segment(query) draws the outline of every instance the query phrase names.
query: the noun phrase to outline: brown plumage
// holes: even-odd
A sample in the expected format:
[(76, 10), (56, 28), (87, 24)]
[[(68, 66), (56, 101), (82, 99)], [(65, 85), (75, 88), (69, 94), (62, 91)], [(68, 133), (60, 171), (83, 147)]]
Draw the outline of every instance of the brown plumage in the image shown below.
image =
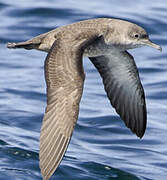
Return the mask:
[(157, 49), (161, 50), (161, 47), (153, 43), (149, 40), (148, 35), (144, 29), (137, 25), (129, 22), (117, 19), (99, 18), (100, 19), (95, 19), (78, 22), (73, 24), (61, 27), (47, 33), (38, 36), (25, 42), (17, 43), (8, 43), (8, 48), (16, 48), (35, 49), (48, 52), (45, 62), (45, 76), (47, 87), (47, 105), (42, 125), (40, 139), (40, 166), (43, 177), (46, 180), (50, 178), (60, 163), (68, 146), (74, 128), (79, 115), (79, 105), (81, 98), (83, 89), (84, 79), (85, 78), (82, 63), (82, 56), (88, 56), (99, 72), (103, 80), (105, 90), (111, 103), (127, 126), (138, 136), (141, 138), (144, 134), (146, 127), (147, 118), (144, 91), (141, 84), (137, 68), (133, 58), (126, 50), (147, 45)]

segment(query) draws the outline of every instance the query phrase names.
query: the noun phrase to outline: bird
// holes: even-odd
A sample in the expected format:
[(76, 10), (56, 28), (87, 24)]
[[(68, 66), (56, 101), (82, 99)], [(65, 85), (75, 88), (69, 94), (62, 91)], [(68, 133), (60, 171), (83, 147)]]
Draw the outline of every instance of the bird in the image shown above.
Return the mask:
[(68, 146), (79, 115), (79, 106), (83, 90), (85, 75), (83, 67), (83, 57), (87, 56), (100, 74), (102, 79), (107, 96), (111, 104), (124, 122), (127, 127), (140, 138), (142, 138), (145, 132), (147, 121), (147, 114), (144, 89), (141, 83), (137, 67), (133, 57), (127, 50), (145, 46), (149, 46), (158, 50), (162, 51), (161, 47), (150, 40), (148, 34), (144, 28), (134, 23), (125, 20), (113, 18), (97, 18), (93, 19), (84, 20), (60, 27), (46, 33), (37, 36), (24, 42), (14, 43), (8, 43), (7, 48), (23, 48), (29, 50), (34, 49), (47, 52), (44, 68), (45, 70), (45, 77), (47, 88), (47, 104), (42, 124), (40, 135), (40, 148), (39, 157), (41, 173), (44, 180), (49, 180), (59, 165), (66, 151)]

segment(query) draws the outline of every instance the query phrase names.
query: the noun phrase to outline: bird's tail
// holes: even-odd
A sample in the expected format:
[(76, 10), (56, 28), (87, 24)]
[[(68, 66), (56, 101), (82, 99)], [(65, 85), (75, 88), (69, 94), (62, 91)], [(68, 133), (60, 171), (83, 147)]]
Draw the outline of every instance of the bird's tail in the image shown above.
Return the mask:
[(13, 43), (9, 43), (7, 44), (7, 48), (23, 48), (28, 50), (35, 49), (40, 50), (39, 46), (40, 46), (44, 38), (46, 37), (47, 33), (43, 33), (45, 34), (42, 34), (31, 39), (23, 42)]
[(32, 41), (24, 41), (26, 42), (13, 43), (9, 43), (7, 44), (7, 48), (24, 48), (29, 50), (32, 49), (37, 49), (39, 47), (40, 43), (35, 43)]

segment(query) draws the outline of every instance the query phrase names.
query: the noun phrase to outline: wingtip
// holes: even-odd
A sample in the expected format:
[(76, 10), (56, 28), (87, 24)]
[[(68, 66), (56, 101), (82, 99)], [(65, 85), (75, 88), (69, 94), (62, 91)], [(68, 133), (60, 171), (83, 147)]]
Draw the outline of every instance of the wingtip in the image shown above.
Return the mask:
[(145, 128), (140, 131), (138, 132), (134, 131), (136, 132), (134, 132), (138, 138), (139, 137), (141, 140), (144, 136), (146, 128), (145, 130)]
[(47, 176), (43, 175), (43, 180), (49, 180), (51, 176)]
[(126, 127), (128, 127), (132, 133), (133, 133), (138, 137), (141, 139), (142, 139), (145, 133), (146, 128), (146, 124), (140, 129), (135, 126), (132, 127), (132, 124), (128, 124), (125, 122)]
[(41, 173), (42, 175), (42, 179), (45, 180), (49, 180), (50, 179), (52, 175), (50, 174), (48, 175), (45, 171), (43, 167), (42, 168), (40, 163), (39, 167), (40, 166)]
[(144, 133), (140, 134), (135, 134), (141, 139), (142, 139), (144, 135)]
[(128, 124), (129, 125), (125, 124), (131, 131), (133, 133), (139, 138), (142, 139), (145, 133), (146, 127), (145, 125), (142, 129), (137, 128), (136, 126), (132, 127), (130, 123), (130, 125)]

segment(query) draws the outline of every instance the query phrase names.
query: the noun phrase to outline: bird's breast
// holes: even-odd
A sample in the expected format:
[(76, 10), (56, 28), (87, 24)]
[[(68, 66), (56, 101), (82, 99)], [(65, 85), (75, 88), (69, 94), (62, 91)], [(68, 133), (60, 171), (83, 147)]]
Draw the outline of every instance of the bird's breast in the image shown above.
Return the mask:
[(104, 42), (105, 41), (101, 39), (99, 40), (98, 40), (94, 42), (87, 47), (85, 48), (84, 52), (84, 56), (91, 57), (95, 57), (104, 55), (111, 54), (115, 49), (113, 46), (109, 45), (108, 45)]

